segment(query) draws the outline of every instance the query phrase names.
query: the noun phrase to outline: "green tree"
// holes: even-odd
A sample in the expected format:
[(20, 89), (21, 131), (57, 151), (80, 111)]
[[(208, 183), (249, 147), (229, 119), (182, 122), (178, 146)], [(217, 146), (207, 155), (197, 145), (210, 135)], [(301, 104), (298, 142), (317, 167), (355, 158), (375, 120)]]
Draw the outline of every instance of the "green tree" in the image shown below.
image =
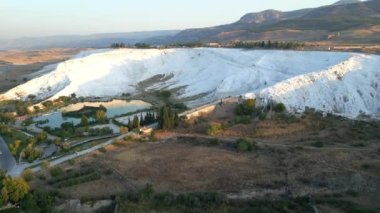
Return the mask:
[(37, 213), (41, 212), (41, 211), (36, 202), (32, 194), (27, 194), (23, 200), (22, 199), (21, 206), (22, 210), (27, 213)]
[(35, 136), (35, 138), (37, 143), (43, 142), (47, 140), (48, 138), (48, 134), (45, 132), (41, 132), (39, 133)]
[(88, 119), (84, 114), (81, 119), (80, 125), (84, 127), (88, 127), (89, 124)]
[(133, 128), (133, 124), (129, 118), (128, 120), (128, 125), (127, 125), (129, 130), (132, 130)]
[(43, 162), (42, 160), (41, 167), (42, 169), (46, 171), (50, 168), (50, 164), (49, 161), (45, 160)]
[(6, 112), (2, 113), (4, 112), (0, 112), (0, 123), (6, 124), (11, 123), (13, 123), (15, 120), (15, 118), (12, 113)]
[(22, 140), (15, 140), (13, 144), (9, 144), (11, 145), (9, 147), (11, 152), (15, 157), (17, 153), (22, 142), (20, 141)]
[[(179, 124), (179, 118), (177, 112), (170, 107), (164, 106), (166, 107), (162, 107), (160, 111), (159, 116), (158, 123), (159, 121), (159, 126), (161, 129), (168, 130), (178, 126)], [(154, 115), (153, 116), (153, 120), (155, 120)]]
[(161, 122), (160, 123), (161, 129), (167, 130), (170, 129), (170, 116), (169, 114), (168, 107), (163, 107), (162, 109), (161, 116), (162, 114), (161, 118)]
[(4, 188), (7, 190), (9, 198), (9, 201), (16, 203), (23, 199), (26, 194), (27, 194), (29, 190), (29, 186), (25, 180), (21, 178), (12, 178), (8, 177), (3, 180)]
[(50, 173), (52, 177), (57, 177), (63, 174), (64, 172), (62, 168), (60, 167), (54, 167), (50, 169)]
[(221, 123), (215, 122), (211, 122), (209, 125), (208, 129), (207, 130), (207, 134), (211, 136), (217, 136), (222, 133), (222, 127)]
[(21, 207), (24, 212), (29, 213), (34, 213), (39, 212), (44, 213), (53, 212), (53, 197), (49, 195), (49, 193), (45, 191), (38, 189), (31, 193), (25, 196), (21, 203)]
[(256, 104), (256, 100), (254, 99), (246, 99), (248, 100), (244, 100), (243, 103), (237, 105), (236, 110), (236, 114), (239, 115), (252, 115), (255, 110)]
[(107, 121), (107, 116), (106, 112), (101, 110), (97, 110), (96, 112), (95, 119), (97, 123), (106, 123)]
[(53, 209), (52, 203), (53, 205), (53, 199), (49, 194), (49, 193), (43, 190), (37, 190), (33, 192), (34, 201), (35, 200), (38, 206), (41, 210), (41, 212), (52, 212), (52, 207)]
[(140, 127), (140, 123), (139, 119), (137, 115), (135, 115), (133, 119), (133, 121), (132, 125), (134, 129), (139, 129)]
[(286, 110), (286, 108), (284, 104), (282, 103), (278, 103), (273, 107), (275, 108), (273, 108), (275, 112), (280, 113), (287, 111)]
[(33, 169), (28, 168), (24, 170), (22, 174), (22, 176), (24, 179), (25, 180), (28, 182), (32, 180), (34, 178), (34, 174), (32, 170)]
[(253, 142), (246, 139), (241, 138), (236, 141), (236, 145), (237, 149), (241, 152), (251, 152), (255, 147), (256, 149), (256, 144)]
[(4, 187), (2, 187), (0, 191), (0, 206), (5, 205), (6, 205), (9, 199), (8, 192), (6, 188)]

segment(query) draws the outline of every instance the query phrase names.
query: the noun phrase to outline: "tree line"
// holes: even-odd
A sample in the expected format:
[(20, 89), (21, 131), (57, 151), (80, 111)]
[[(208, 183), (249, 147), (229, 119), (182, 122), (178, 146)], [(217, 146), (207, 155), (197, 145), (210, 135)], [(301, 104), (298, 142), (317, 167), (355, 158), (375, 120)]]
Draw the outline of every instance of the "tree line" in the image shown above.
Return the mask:
[(130, 119), (128, 119), (128, 123), (127, 125), (129, 130), (137, 129), (139, 130), (141, 126), (145, 125), (149, 125), (154, 123), (157, 122), (157, 118), (158, 119), (155, 113), (153, 112), (147, 112), (145, 115), (145, 117), (141, 112), (140, 117), (137, 115), (134, 116), (132, 120)]
[(267, 41), (242, 41), (234, 42), (233, 45), (234, 48), (256, 49), (298, 49), (303, 47), (306, 45), (303, 43), (291, 41), (287, 42), (277, 41), (271, 42), (273, 41), (269, 40)]
[(146, 43), (137, 43), (132, 46), (133, 45), (126, 44), (121, 42), (119, 43), (112, 43), (110, 46), (110, 48), (114, 49), (127, 48), (131, 48), (133, 47), (143, 49), (147, 48), (151, 48), (151, 45)]

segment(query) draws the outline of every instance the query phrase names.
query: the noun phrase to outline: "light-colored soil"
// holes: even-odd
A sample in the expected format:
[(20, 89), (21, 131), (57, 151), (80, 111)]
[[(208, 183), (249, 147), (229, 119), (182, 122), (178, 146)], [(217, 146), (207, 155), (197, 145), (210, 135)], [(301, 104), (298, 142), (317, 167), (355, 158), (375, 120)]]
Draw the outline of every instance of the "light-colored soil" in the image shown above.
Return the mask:
[(0, 61), (14, 64), (15, 65), (23, 65), (39, 63), (43, 63), (53, 61), (58, 61), (69, 58), (73, 55), (79, 52), (78, 51), (77, 49), (48, 49), (46, 50), (27, 51), (21, 50), (16, 50), (0, 51)]
[(78, 53), (83, 50), (77, 49), (48, 49), (50, 50), (32, 51), (11, 50), (7, 51), (0, 51), (0, 93), (8, 90), (18, 85), (23, 83), (31, 78), (31, 74), (35, 73), (47, 65), (57, 63), (65, 60)]

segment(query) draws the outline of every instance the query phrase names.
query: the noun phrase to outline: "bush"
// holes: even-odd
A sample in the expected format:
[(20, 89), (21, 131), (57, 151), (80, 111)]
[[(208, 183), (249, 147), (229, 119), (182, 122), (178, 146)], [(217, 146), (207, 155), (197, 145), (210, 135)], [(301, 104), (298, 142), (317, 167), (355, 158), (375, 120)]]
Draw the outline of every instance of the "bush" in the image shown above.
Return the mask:
[(97, 150), (103, 153), (106, 153), (107, 151), (105, 147), (102, 147)]
[(34, 174), (32, 170), (29, 168), (28, 168), (24, 170), (22, 174), (22, 178), (23, 177), (25, 181), (29, 182), (30, 181), (34, 178)]
[(50, 169), (50, 173), (52, 177), (56, 177), (61, 176), (64, 172), (62, 168), (60, 167), (54, 167)]
[(322, 141), (318, 141), (314, 143), (313, 142), (312, 146), (320, 148), (324, 147), (324, 143)]
[(210, 145), (215, 146), (219, 145), (220, 143), (219, 139), (218, 138), (214, 138), (210, 140)]
[(209, 125), (209, 126), (207, 130), (207, 134), (211, 136), (215, 136), (219, 135), (222, 131), (222, 127), (221, 123), (213, 122), (212, 121)]
[(74, 165), (75, 163), (75, 159), (71, 159), (68, 161), (70, 165)]
[(251, 117), (246, 115), (244, 116), (239, 116), (235, 119), (235, 123), (240, 124), (238, 123), (245, 124), (250, 124), (251, 122)]
[(278, 113), (280, 113), (285, 112), (286, 108), (284, 104), (282, 103), (277, 103), (274, 107), (274, 111)]
[(238, 151), (243, 152), (249, 152), (254, 151), (252, 150), (256, 147), (255, 143), (250, 141), (246, 139), (238, 139), (236, 142), (236, 146), (238, 150)]
[(153, 197), (154, 193), (153, 185), (151, 184), (146, 184), (146, 185), (142, 191), (142, 198), (146, 200), (150, 200)]
[(248, 100), (243, 100), (245, 101), (241, 104), (238, 104), (235, 110), (235, 111), (237, 115), (248, 115), (248, 116), (252, 115), (255, 111), (256, 104), (256, 100), (254, 99), (246, 99)]
[(108, 169), (104, 172), (106, 176), (107, 175), (111, 175), (113, 172), (113, 170), (112, 169)]

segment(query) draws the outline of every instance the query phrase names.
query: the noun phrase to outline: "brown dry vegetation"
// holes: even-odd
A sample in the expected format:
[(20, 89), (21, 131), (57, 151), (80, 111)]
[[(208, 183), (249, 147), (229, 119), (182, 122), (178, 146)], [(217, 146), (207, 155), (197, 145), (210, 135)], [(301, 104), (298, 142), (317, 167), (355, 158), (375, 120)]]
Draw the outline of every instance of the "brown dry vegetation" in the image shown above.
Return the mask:
[(63, 61), (80, 52), (80, 49), (48, 49), (50, 50), (30, 51), (14, 50), (4, 51), (0, 51), (0, 93), (8, 90), (32, 78), (32, 74), (38, 71), (47, 65), (57, 63)]
[[(102, 198), (127, 192), (143, 187), (147, 183), (152, 183), (157, 192), (170, 191), (176, 193), (194, 191), (221, 191), (234, 198), (276, 199), (286, 197), (296, 197), (305, 195), (331, 197), (353, 202), (373, 209), (380, 208), (378, 200), (380, 193), (380, 157), (378, 135), (380, 129), (377, 124), (355, 122), (334, 117), (323, 118), (316, 114), (311, 113), (298, 119), (272, 113), (267, 120), (253, 119), (251, 124), (234, 124), (235, 117), (233, 104), (217, 108), (216, 112), (174, 131), (157, 133), (158, 142), (141, 143), (137, 142), (120, 142), (107, 148), (106, 152), (100, 152), (78, 159), (75, 165), (63, 164), (64, 169), (78, 170), (91, 167), (99, 170), (103, 177), (99, 180), (61, 189), (63, 193), (70, 197), (79, 198)], [(211, 137), (205, 135), (205, 129), (210, 121), (225, 123), (225, 130), (219, 138), (219, 145), (210, 145)], [(257, 149), (246, 153), (238, 152), (233, 144), (236, 138), (245, 136), (257, 142)], [(34, 187), (48, 187), (45, 181), (34, 181)], [(327, 204), (321, 204), (316, 206), (321, 210), (335, 209)], [(113, 173), (108, 175), (104, 174), (107, 169), (112, 169)], [(322, 146), (315, 144), (322, 141)]]
[(74, 54), (78, 53), (78, 49), (48, 49), (46, 50), (27, 51), (21, 50), (14, 50), (0, 51), (0, 61), (10, 63), (17, 65), (22, 65), (38, 63), (42, 63), (54, 61), (60, 61), (69, 58)]

